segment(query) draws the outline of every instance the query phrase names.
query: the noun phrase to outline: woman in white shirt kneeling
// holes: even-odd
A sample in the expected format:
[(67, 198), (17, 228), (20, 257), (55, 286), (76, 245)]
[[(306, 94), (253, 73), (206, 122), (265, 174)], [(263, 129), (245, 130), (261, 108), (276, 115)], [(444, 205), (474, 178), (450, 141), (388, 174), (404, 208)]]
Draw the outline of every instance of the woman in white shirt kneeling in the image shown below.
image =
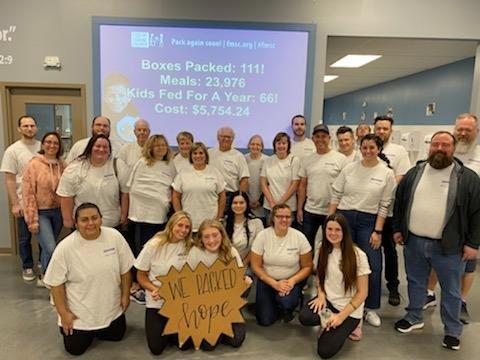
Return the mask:
[(134, 264), (137, 270), (137, 278), (140, 284), (146, 291), (146, 299), (145, 328), (148, 346), (153, 355), (160, 355), (169, 343), (178, 344), (178, 340), (176, 335), (162, 335), (168, 319), (158, 313), (163, 305), (164, 301), (160, 296), (158, 291), (161, 284), (155, 277), (160, 276), (167, 275), (173, 265), (179, 272), (186, 262), (187, 256), (187, 249), (192, 240), (191, 236), (192, 232), (192, 223), (188, 214), (182, 211), (179, 211), (172, 215), (166, 225), (164, 230), (158, 233), (145, 244)]
[(130, 304), (129, 293), (131, 282), (130, 270), (134, 261), (133, 255), (127, 243), (121, 234), (115, 229), (102, 226), (102, 216), (98, 207), (91, 203), (84, 203), (77, 207), (75, 214), (75, 223), (77, 230), (60, 242), (55, 249), (44, 279), (44, 283), (51, 287), (51, 291), (58, 315), (58, 324), (63, 338), (66, 351), (74, 355), (83, 354), (91, 344), (94, 338), (111, 341), (119, 341), (123, 338), (126, 328), (125, 312)]
[(349, 335), (354, 340), (359, 340), (361, 336), (361, 321), (363, 314), (364, 302), (368, 293), (368, 276), (371, 272), (366, 254), (353, 244), (349, 226), (345, 217), (339, 213), (328, 216), (323, 226), (323, 239), (319, 252), (317, 271), (317, 296), (306, 304), (299, 314), (299, 321), (306, 326), (322, 326), (321, 332), (317, 342), (317, 351), (320, 357), (329, 358), (335, 355), (341, 348)]
[(260, 232), (252, 245), (250, 259), (251, 267), (257, 278), (255, 314), (257, 323), (263, 326), (270, 326), (277, 320), (280, 310), (285, 322), (293, 320), (293, 311), (299, 304), (305, 279), (309, 276), (312, 270), (312, 253), (310, 244), (303, 233), (290, 227), (292, 219), (292, 212), (289, 206), (285, 204), (278, 204), (273, 207), (270, 221), (272, 226)]

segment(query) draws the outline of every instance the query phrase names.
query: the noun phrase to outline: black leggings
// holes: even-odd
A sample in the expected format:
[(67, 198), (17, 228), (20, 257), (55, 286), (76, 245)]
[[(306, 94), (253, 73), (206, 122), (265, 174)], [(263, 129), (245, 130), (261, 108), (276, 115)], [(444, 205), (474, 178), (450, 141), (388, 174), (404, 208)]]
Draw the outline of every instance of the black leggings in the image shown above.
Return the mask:
[[(328, 331), (324, 330), (319, 337), (317, 344), (317, 352), (320, 357), (325, 359), (330, 358), (339, 352), (348, 337), (360, 322), (360, 319), (356, 319), (348, 316), (338, 328), (332, 328)], [(311, 300), (306, 302), (299, 315), (299, 320), (303, 326), (316, 326), (320, 325), (320, 318), (318, 314), (313, 312), (310, 308), (308, 304)], [(331, 305), (328, 301), (326, 306), (334, 313), (340, 312)]]
[(65, 335), (61, 326), (60, 328), (60, 332), (63, 336), (65, 350), (72, 355), (80, 355), (84, 353), (92, 343), (95, 338), (108, 341), (120, 341), (124, 336), (126, 329), (126, 322), (125, 315), (123, 314), (116, 319), (106, 328), (95, 330), (78, 330), (74, 329), (72, 335)]

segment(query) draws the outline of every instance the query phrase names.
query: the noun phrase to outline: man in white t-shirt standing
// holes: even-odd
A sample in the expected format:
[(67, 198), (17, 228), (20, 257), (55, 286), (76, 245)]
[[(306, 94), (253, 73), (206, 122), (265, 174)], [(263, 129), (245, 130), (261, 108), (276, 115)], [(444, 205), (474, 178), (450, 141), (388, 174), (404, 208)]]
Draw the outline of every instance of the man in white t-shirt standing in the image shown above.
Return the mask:
[(210, 164), (216, 168), (222, 175), (225, 182), (225, 188), (227, 200), (226, 203), (226, 209), (228, 209), (233, 192), (240, 190), (244, 192), (248, 191), (249, 170), (245, 159), (242, 153), (232, 147), (233, 142), (235, 135), (233, 130), (229, 127), (222, 127), (217, 132), (218, 148), (210, 148), (208, 151)]
[(291, 146), (290, 153), (300, 159), (313, 153), (316, 151), (315, 145), (312, 140), (306, 137), (306, 118), (302, 115), (296, 115), (291, 119), (291, 124), (293, 135)]
[[(471, 113), (463, 113), (457, 116), (454, 129), (454, 135), (457, 142), (454, 155), (458, 159), (463, 162), (464, 166), (468, 167), (480, 176), (480, 145), (477, 144), (479, 130), (478, 120), (477, 116)], [(460, 319), (464, 324), (468, 324), (470, 320), (466, 300), (473, 283), (477, 260), (473, 259), (466, 262), (465, 272), (462, 277), (461, 288), (462, 305), (461, 310)], [(434, 290), (437, 282), (437, 279), (434, 272), (432, 272), (429, 282), (427, 298), (424, 308), (436, 305), (436, 298)]]
[(300, 178), (300, 182), (297, 194), (297, 222), (302, 225), (302, 230), (314, 251), (315, 239), (318, 229), (324, 222), (328, 213), (328, 207), (331, 194), (331, 186), (341, 171), (348, 162), (347, 158), (340, 153), (330, 148), (330, 133), (327, 125), (319, 124), (313, 130), (312, 138), (316, 148), (316, 152), (303, 158), (301, 163)]
[(40, 142), (34, 138), (38, 131), (35, 119), (31, 116), (26, 115), (19, 117), (17, 130), (21, 136), (20, 140), (12, 144), (5, 150), (0, 170), (5, 174), (5, 182), (10, 202), (12, 207), (11, 211), (17, 221), (19, 251), (23, 269), (22, 276), (25, 281), (33, 281), (36, 277), (33, 268), (33, 263), (31, 243), (31, 234), (29, 231), (24, 219), (22, 199), (22, 191), (21, 186), (23, 173), (29, 161), (40, 149)]
[(452, 350), (460, 350), (460, 336), (464, 327), (460, 319), (461, 300), (461, 277), (465, 270), (465, 260), (476, 260), (480, 241), (480, 178), (476, 173), (454, 158), (456, 138), (450, 133), (445, 131), (439, 131), (432, 136), (428, 160), (417, 163), (415, 167), (408, 171), (397, 187), (394, 210), (394, 239), (397, 244), (405, 244), (404, 250), (405, 266), (408, 282), (408, 295), (409, 301), (404, 318), (395, 323), (395, 329), (404, 334), (424, 327), (423, 310), (427, 293), (427, 282), (430, 271), (434, 269), (441, 285), (441, 317), (444, 328), (443, 347)]
[(128, 143), (122, 146), (118, 153), (117, 158), (122, 160), (128, 167), (131, 172), (136, 162), (141, 158), (143, 146), (149, 138), (150, 134), (150, 126), (147, 120), (142, 119), (138, 119), (134, 124), (134, 129), (133, 131), (136, 138), (136, 141)]
[(337, 138), (338, 146), (338, 152), (342, 153), (346, 157), (349, 163), (358, 160), (361, 158), (360, 152), (355, 149), (355, 140), (354, 136), (353, 131), (350, 127), (346, 126), (340, 126), (337, 130), (336, 134)]
[[(91, 130), (92, 136), (94, 135), (103, 134), (108, 137), (110, 136), (110, 130), (111, 128), (110, 121), (107, 117), (101, 116), (95, 116), (92, 121)], [(86, 147), (91, 137), (88, 137), (77, 141), (72, 147), (65, 159), (68, 164), (82, 154)], [(121, 144), (116, 141), (110, 140), (112, 148), (112, 156), (115, 157), (120, 149)]]
[[(374, 133), (384, 141), (383, 152), (389, 160), (394, 173), (397, 184), (411, 167), (408, 153), (402, 145), (395, 144), (390, 141), (392, 133), (393, 122), (393, 118), (387, 115), (383, 115), (375, 118), (374, 123)], [(382, 236), (382, 246), (384, 250), (385, 264), (385, 274), (386, 284), (389, 291), (389, 297), (388, 301), (391, 306), (398, 306), (400, 303), (400, 298), (398, 290), (399, 281), (398, 276), (398, 259), (395, 242), (393, 242), (392, 225), (392, 213), (390, 212), (385, 223)]]

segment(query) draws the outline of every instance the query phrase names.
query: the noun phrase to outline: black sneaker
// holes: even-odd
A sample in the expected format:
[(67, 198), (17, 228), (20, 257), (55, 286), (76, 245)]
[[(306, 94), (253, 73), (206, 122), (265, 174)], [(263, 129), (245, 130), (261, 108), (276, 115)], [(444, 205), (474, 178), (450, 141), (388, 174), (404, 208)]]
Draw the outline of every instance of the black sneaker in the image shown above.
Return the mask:
[(460, 320), (464, 325), (469, 324), (470, 318), (469, 314), (467, 310), (467, 306), (466, 302), (462, 301), (462, 303), (460, 315)]
[(436, 306), (437, 302), (436, 303), (436, 298), (435, 294), (431, 295), (427, 295), (427, 297), (425, 303), (423, 307), (423, 310), (425, 310), (430, 307)]
[(452, 336), (446, 335), (443, 340), (443, 344), (442, 342), (443, 347), (444, 347), (451, 350), (459, 350), (460, 348), (460, 340), (457, 338)]
[(401, 319), (394, 324), (394, 328), (398, 331), (402, 333), (408, 333), (412, 331), (412, 330), (421, 329), (424, 327), (424, 323), (422, 322), (414, 324), (412, 324), (408, 321), (404, 319)]
[(393, 306), (399, 306), (400, 304), (400, 295), (397, 289), (394, 289), (389, 292), (389, 294), (388, 303)]

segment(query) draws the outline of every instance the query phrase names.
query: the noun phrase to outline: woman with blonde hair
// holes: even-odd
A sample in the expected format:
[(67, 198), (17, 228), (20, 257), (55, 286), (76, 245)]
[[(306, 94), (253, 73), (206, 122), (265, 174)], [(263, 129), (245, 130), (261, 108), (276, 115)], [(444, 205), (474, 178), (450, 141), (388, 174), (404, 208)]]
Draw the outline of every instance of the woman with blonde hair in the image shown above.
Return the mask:
[[(191, 268), (195, 269), (201, 261), (207, 267), (212, 266), (217, 259), (226, 264), (235, 259), (239, 267), (243, 267), (242, 260), (237, 250), (233, 247), (224, 227), (218, 220), (212, 219), (208, 219), (203, 221), (199, 227), (197, 236), (188, 254), (187, 261)], [(236, 348), (241, 346), (245, 338), (245, 323), (232, 323), (233, 337), (222, 334), (217, 342), (229, 345)], [(217, 344), (211, 344), (204, 340), (201, 345), (201, 349), (209, 351), (214, 350)], [(252, 279), (246, 275), (245, 280), (247, 284), (251, 284)]]
[[(142, 151), (142, 156), (134, 166), (127, 183), (129, 200), (129, 206), (128, 217), (130, 221), (131, 240), (134, 255), (138, 256), (144, 245), (154, 234), (164, 229), (167, 218), (171, 205), (171, 185), (176, 174), (175, 168), (171, 159), (171, 153), (168, 142), (164, 135), (157, 134), (151, 136), (146, 142)], [(135, 282), (135, 275), (132, 289), (132, 300), (141, 304), (145, 304), (145, 294)]]
[(172, 266), (180, 271), (186, 262), (187, 256), (187, 248), (190, 244), (192, 240), (192, 223), (189, 215), (183, 211), (179, 211), (172, 215), (166, 225), (164, 230), (154, 235), (145, 245), (141, 251), (134, 264), (137, 271), (137, 278), (140, 284), (146, 291), (146, 303), (145, 328), (148, 346), (153, 355), (157, 355), (161, 354), (169, 342), (179, 344), (176, 335), (162, 335), (168, 319), (158, 313), (164, 302), (161, 298), (158, 291), (161, 284), (157, 279), (157, 276), (166, 275)]

